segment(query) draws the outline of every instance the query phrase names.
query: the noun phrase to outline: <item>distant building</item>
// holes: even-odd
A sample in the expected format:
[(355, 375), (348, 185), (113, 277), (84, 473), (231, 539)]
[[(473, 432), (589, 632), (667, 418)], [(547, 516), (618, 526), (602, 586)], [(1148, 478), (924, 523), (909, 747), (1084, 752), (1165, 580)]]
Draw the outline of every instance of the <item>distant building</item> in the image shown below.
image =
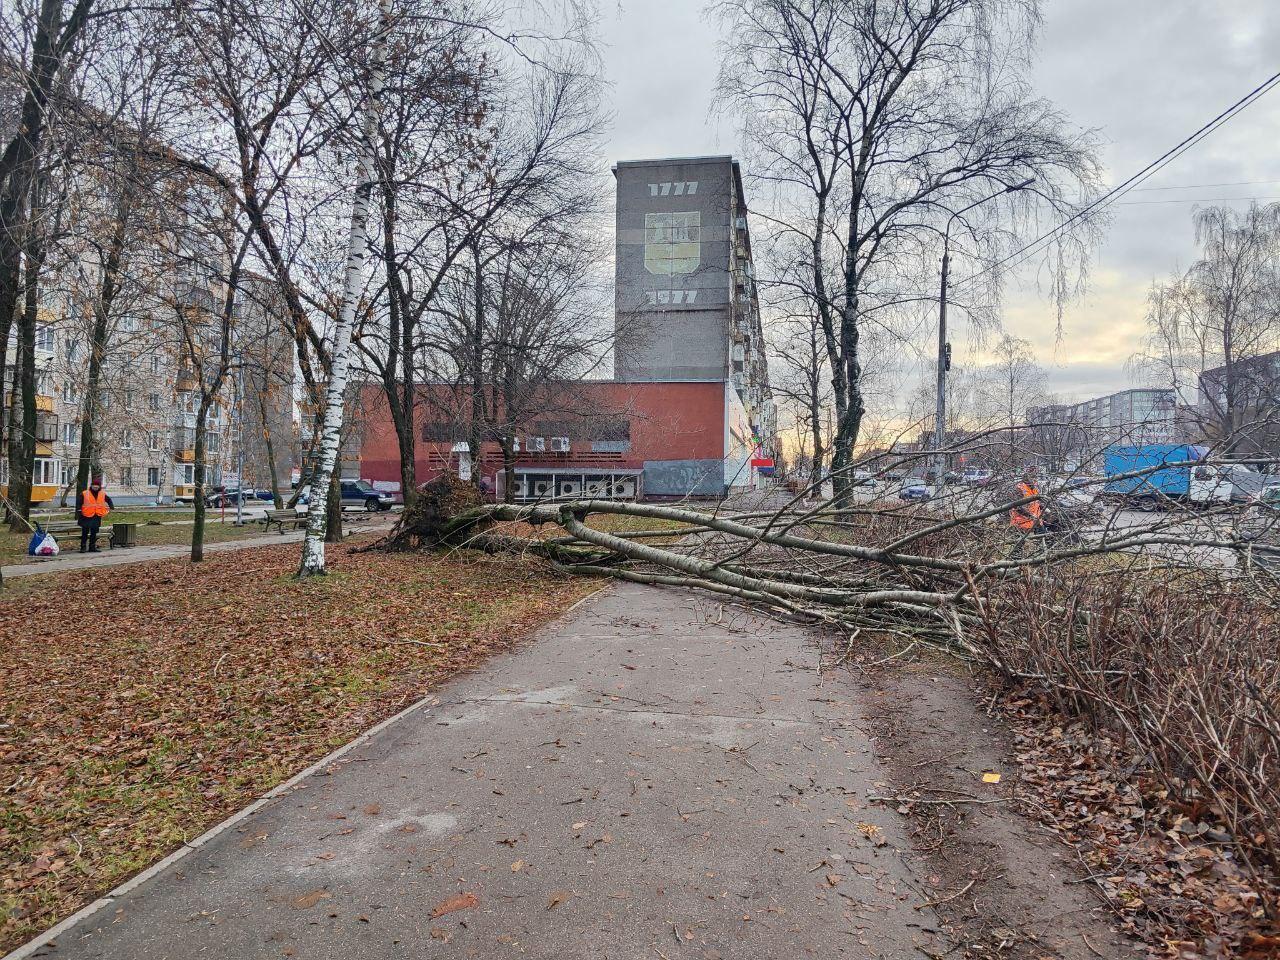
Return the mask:
[(1107, 446), (1122, 444), (1168, 443), (1178, 441), (1182, 433), (1175, 391), (1170, 388), (1134, 388), (1074, 403), (1046, 405), (1030, 408), (1027, 419), (1030, 428), (1026, 441), (1034, 452), (1045, 460), (1050, 469), (1074, 469), (1097, 464)]
[(1203, 441), (1220, 444), (1224, 451), (1236, 456), (1254, 456), (1274, 458), (1280, 455), (1280, 351), (1238, 359), (1231, 364), (1205, 370), (1199, 377), (1199, 398), (1193, 413)]

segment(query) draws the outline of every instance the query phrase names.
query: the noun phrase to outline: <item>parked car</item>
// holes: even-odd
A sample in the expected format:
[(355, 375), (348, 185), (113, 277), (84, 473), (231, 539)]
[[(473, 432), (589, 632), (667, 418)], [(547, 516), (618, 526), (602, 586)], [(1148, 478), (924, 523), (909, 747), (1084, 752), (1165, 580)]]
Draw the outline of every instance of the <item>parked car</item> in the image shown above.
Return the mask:
[(929, 500), (932, 496), (932, 492), (929, 486), (919, 478), (909, 478), (904, 483), (899, 495), (900, 499), (907, 501)]
[[(391, 510), (395, 500), (390, 494), (377, 490), (365, 480), (343, 480), (341, 484), (341, 503), (343, 508), (360, 507), (370, 512)], [(305, 512), (310, 503), (310, 487), (306, 486), (297, 500), (296, 511), (300, 514)]]
[(994, 476), (993, 471), (987, 469), (975, 468), (967, 468), (960, 474), (960, 482), (973, 485), (981, 486), (985, 486), (991, 483)]
[(223, 486), (218, 486), (205, 496), (205, 502), (208, 507), (217, 508), (235, 506), (237, 502), (244, 503), (250, 498), (252, 491), (243, 491), (234, 488), (230, 489)]
[(879, 483), (877, 476), (874, 472), (866, 470), (853, 470), (851, 474), (851, 484), (854, 486), (875, 486)]

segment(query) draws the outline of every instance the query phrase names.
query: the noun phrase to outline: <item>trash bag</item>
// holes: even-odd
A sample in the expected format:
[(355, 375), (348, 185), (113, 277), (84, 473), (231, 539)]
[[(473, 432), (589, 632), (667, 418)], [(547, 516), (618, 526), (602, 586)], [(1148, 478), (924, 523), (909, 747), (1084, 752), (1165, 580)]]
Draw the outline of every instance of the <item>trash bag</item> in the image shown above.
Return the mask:
[(53, 535), (46, 532), (40, 532), (35, 535), (29, 547), (30, 556), (43, 557), (56, 557), (60, 551), (59, 545)]

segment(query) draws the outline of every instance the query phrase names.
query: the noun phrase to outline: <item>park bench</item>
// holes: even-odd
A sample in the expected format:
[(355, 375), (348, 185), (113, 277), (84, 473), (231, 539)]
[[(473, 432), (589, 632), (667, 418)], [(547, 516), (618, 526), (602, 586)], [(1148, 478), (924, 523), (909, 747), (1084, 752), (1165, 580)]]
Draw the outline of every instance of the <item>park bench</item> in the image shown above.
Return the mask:
[[(118, 523), (110, 524), (111, 528), (107, 541), (107, 548), (136, 546), (136, 523)], [(54, 520), (45, 522), (41, 521), (40, 526), (46, 532), (51, 534), (61, 542), (66, 535), (73, 535), (73, 539), (78, 539), (80, 532), (79, 524), (74, 520)]]
[(286, 525), (295, 528), (305, 527), (307, 520), (306, 516), (298, 516), (293, 510), (266, 510), (263, 520), (265, 530), (269, 532), (271, 526), (275, 524), (279, 529), (279, 533), (283, 535)]

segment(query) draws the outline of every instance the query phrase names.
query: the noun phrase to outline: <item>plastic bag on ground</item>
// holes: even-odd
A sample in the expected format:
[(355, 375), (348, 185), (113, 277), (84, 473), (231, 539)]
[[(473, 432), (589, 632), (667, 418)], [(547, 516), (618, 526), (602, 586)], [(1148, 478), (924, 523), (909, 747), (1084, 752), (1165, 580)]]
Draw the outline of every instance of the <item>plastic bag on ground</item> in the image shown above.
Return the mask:
[(50, 533), (38, 533), (32, 540), (29, 550), (30, 556), (45, 557), (54, 557), (59, 554), (60, 548), (55, 538)]

